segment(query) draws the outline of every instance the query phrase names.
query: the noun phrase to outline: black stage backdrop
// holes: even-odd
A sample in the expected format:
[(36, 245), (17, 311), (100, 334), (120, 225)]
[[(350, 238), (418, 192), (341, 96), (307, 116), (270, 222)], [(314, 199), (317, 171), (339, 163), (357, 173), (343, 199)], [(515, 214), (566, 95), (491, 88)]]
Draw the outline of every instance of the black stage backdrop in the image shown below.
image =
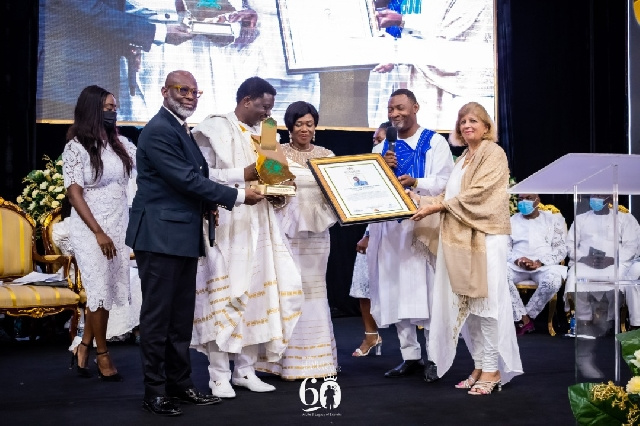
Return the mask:
[[(540, 0), (533, 3), (514, 0), (496, 0), (498, 61), (498, 120), (501, 143), (508, 155), (513, 177), (521, 180), (563, 155), (572, 152), (627, 153), (626, 46), (627, 2), (607, 2), (592, 0), (581, 2), (562, 2), (555, 0)], [(43, 167), (42, 154), (56, 158), (62, 151), (67, 125), (35, 124), (35, 106), (38, 0), (10, 0), (3, 3), (2, 24), (3, 32), (2, 91), (1, 114), (2, 136), (0, 180), (0, 196), (13, 201), (22, 189), (21, 180), (31, 169)], [(357, 314), (357, 303), (348, 297), (355, 251), (354, 246), (363, 233), (362, 225), (331, 229), (332, 244), (327, 277), (330, 304), (334, 314)], [(371, 133), (327, 130), (318, 133), (318, 143), (332, 149), (337, 155), (368, 152), (371, 144)], [(541, 201), (559, 206), (570, 223), (572, 215), (572, 201), (566, 196), (543, 196)], [(123, 133), (135, 140), (139, 130), (135, 128), (123, 128)]]

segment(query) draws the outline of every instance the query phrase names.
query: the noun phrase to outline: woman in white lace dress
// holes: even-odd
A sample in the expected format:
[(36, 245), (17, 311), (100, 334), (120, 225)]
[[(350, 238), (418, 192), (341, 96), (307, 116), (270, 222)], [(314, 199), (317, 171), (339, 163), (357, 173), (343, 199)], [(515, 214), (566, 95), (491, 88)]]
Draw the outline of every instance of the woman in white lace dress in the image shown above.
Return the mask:
[(122, 306), (130, 302), (129, 271), (130, 250), (125, 245), (125, 233), (128, 221), (127, 187), (128, 179), (135, 166), (135, 146), (125, 138), (118, 135), (116, 127), (116, 100), (112, 94), (97, 86), (88, 86), (80, 93), (74, 112), (74, 122), (67, 132), (68, 141), (63, 153), (63, 174), (69, 200), (73, 208), (70, 218), (69, 238), (80, 270), (87, 297), (84, 335), (76, 353), (77, 370), (80, 377), (90, 377), (88, 362), (90, 344), (95, 337), (98, 373), (104, 381), (122, 381), (109, 355), (106, 342), (106, 332), (110, 309), (114, 306)]
[(336, 218), (307, 166), (307, 159), (335, 156), (332, 151), (313, 144), (319, 116), (315, 107), (307, 102), (299, 101), (291, 104), (287, 109), (284, 116), (285, 124), (290, 132), (290, 143), (281, 145), (288, 160), (290, 170), (296, 176), (295, 181), (297, 188), (295, 197), (290, 197), (287, 205), (278, 211), (278, 216), (288, 238), (293, 258), (301, 272), (304, 297), (301, 315), (280, 361), (275, 363), (258, 362), (255, 369), (279, 375), (286, 380), (333, 376), (337, 374), (337, 363), (336, 346), (327, 295), (326, 282), (326, 273), (330, 247), (329, 227), (336, 222)]
[[(109, 317), (106, 333), (107, 340), (123, 341), (128, 337), (129, 333), (133, 333), (136, 344), (139, 344), (139, 336), (137, 328), (139, 324), (140, 309), (142, 300), (141, 289), (141, 284), (135, 260), (130, 260), (130, 281), (131, 303), (123, 306), (112, 306)], [(54, 243), (64, 255), (75, 256), (71, 243), (69, 235), (71, 207), (69, 203), (68, 198), (64, 198), (61, 203), (62, 207), (61, 216), (62, 220), (53, 224), (52, 233), (52, 239)], [(81, 338), (84, 332), (84, 312), (80, 318), (78, 329), (78, 335), (74, 337), (69, 350), (75, 354), (78, 346), (82, 340)], [(70, 276), (74, 279), (73, 271), (74, 265), (71, 266)], [(134, 176), (129, 181), (129, 188), (131, 189)], [(129, 200), (133, 196), (129, 193)]]

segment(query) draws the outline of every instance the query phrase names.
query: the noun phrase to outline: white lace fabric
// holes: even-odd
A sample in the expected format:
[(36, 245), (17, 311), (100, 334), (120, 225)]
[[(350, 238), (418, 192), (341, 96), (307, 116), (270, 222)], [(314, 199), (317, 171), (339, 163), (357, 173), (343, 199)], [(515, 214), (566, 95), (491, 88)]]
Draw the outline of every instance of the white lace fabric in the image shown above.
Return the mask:
[[(71, 213), (69, 231), (70, 242), (82, 275), (82, 281), (87, 293), (87, 305), (92, 312), (101, 307), (110, 310), (113, 305), (122, 306), (131, 302), (129, 271), (130, 250), (125, 244), (125, 235), (128, 222), (128, 214), (127, 191), (128, 177), (121, 160), (109, 145), (103, 148), (102, 154), (103, 168), (102, 175), (95, 181), (88, 153), (76, 140), (67, 142), (63, 154), (63, 174), (66, 188), (75, 183), (83, 188), (83, 196), (94, 217), (105, 233), (113, 240), (117, 253), (113, 260), (108, 260), (102, 253), (95, 236), (73, 208)], [(135, 164), (136, 147), (125, 138), (121, 137), (121, 141)]]

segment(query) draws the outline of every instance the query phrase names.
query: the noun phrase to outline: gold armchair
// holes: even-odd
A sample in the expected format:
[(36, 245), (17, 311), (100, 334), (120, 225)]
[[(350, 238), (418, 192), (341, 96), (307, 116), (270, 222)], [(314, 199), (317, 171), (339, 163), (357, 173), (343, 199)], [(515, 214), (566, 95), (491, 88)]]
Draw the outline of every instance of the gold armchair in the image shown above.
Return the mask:
[[(47, 214), (43, 219), (42, 232), (41, 234), (45, 251), (45, 255), (63, 255), (62, 251), (55, 243), (53, 239), (53, 226), (62, 220), (61, 212), (61, 208), (58, 207)], [(84, 292), (81, 280), (81, 275), (76, 262), (75, 257), (71, 256), (71, 264), (73, 269), (68, 272), (73, 275), (73, 280), (75, 284), (75, 289), (81, 296), (81, 300)], [(54, 272), (60, 269), (61, 265), (54, 263), (47, 265), (48, 272)]]
[[(556, 312), (557, 304), (557, 292), (548, 303), (548, 316), (547, 323), (549, 334), (554, 337), (556, 334), (553, 324), (553, 318)], [(526, 280), (515, 284), (516, 287), (520, 293), (525, 293), (529, 291), (535, 291), (539, 285), (537, 283), (531, 280)]]
[[(30, 216), (16, 205), (0, 197), (0, 279), (3, 283), (0, 287), (0, 312), (12, 316), (27, 316), (35, 318), (56, 314), (68, 309), (76, 314), (80, 297), (75, 284), (71, 279), (69, 275), (70, 268), (74, 259), (70, 256), (58, 255), (41, 255), (37, 252), (35, 242), (35, 222)], [(36, 262), (42, 265), (62, 265), (67, 287), (61, 287), (42, 285), (14, 285), (11, 281), (34, 271)]]

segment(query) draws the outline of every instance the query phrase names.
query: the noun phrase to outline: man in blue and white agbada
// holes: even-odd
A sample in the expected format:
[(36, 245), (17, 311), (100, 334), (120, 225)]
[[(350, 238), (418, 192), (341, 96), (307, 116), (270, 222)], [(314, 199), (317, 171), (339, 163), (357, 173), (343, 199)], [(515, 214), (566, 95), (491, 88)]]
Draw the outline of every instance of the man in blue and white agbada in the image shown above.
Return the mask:
[[(419, 252), (412, 247), (415, 222), (408, 220), (398, 221), (369, 224), (369, 242), (367, 252), (370, 282), (371, 313), (379, 327), (384, 328), (392, 324), (396, 325), (403, 360), (401, 364), (386, 373), (385, 377), (400, 377), (423, 369), (421, 348), (417, 338), (416, 326), (422, 326), (428, 339), (435, 259), (432, 255)], [(400, 89), (393, 92), (388, 103), (388, 118), (397, 129), (398, 137), (394, 152), (389, 151), (389, 144), (387, 140), (375, 146), (372, 152), (382, 154), (388, 165), (393, 169), (401, 184), (420, 195), (435, 196), (443, 192), (453, 167), (453, 160), (449, 146), (444, 137), (419, 125), (416, 117), (419, 107), (414, 94), (408, 89)], [(429, 361), (424, 369), (425, 379), (429, 382), (437, 379), (435, 365)]]

